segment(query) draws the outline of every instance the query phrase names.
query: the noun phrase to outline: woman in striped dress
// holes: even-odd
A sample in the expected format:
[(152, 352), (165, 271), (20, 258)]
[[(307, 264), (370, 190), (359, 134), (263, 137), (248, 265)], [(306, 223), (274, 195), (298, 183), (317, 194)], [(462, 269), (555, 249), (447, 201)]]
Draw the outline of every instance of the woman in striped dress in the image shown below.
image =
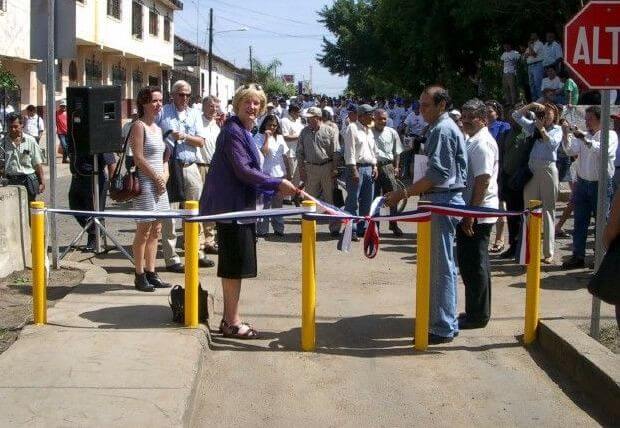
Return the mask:
[[(140, 90), (137, 97), (138, 113), (138, 118), (132, 125), (129, 138), (133, 154), (134, 163), (137, 168), (141, 193), (133, 202), (134, 210), (153, 211), (166, 211), (170, 209), (166, 188), (166, 184), (169, 175), (168, 166), (164, 159), (165, 144), (162, 137), (162, 131), (154, 121), (162, 107), (162, 94), (159, 88), (147, 87)], [(161, 221), (156, 219), (138, 219), (136, 231), (133, 243), (133, 250), (135, 261), (135, 288), (141, 291), (152, 291), (156, 288), (165, 288), (171, 285), (162, 281), (155, 271), (155, 264), (158, 241), (161, 231)]]

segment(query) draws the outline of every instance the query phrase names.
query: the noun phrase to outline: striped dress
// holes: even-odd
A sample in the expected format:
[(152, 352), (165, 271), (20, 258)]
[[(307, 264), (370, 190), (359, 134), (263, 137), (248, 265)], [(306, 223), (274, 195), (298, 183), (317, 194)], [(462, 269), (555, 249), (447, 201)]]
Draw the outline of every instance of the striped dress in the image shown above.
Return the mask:
[[(170, 210), (167, 192), (157, 196), (156, 188), (158, 188), (151, 178), (141, 172), (138, 167), (138, 175), (141, 191), (140, 195), (133, 200), (133, 209), (147, 211), (166, 211)], [(158, 174), (163, 174), (163, 157), (165, 146), (160, 127), (155, 132), (143, 125), (145, 130), (144, 149), (144, 155), (145, 159), (153, 170)], [(138, 222), (153, 221), (156, 219), (138, 219)]]

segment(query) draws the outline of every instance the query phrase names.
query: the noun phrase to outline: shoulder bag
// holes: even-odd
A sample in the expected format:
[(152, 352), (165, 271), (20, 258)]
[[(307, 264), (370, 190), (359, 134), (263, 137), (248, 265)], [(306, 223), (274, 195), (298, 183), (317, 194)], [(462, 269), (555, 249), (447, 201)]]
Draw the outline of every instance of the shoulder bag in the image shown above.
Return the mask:
[(611, 244), (598, 269), (591, 279), (588, 285), (588, 291), (593, 295), (605, 302), (612, 305), (620, 305), (620, 299), (620, 237), (617, 237)]
[[(185, 202), (184, 180), (183, 173), (183, 163), (176, 159), (179, 143), (174, 140), (172, 152), (169, 158), (168, 164), (169, 168), (169, 178), (166, 184), (169, 202)], [(165, 133), (163, 137), (165, 141), (172, 131), (170, 130)]]
[[(110, 181), (109, 193), (112, 200), (116, 202), (124, 202), (129, 201), (140, 195), (141, 190), (137, 174), (137, 168), (134, 166), (130, 168), (126, 168), (125, 161), (129, 137), (131, 133), (130, 131), (126, 137), (123, 146), (122, 153), (111, 178)], [(143, 127), (145, 138), (146, 140), (146, 131)], [(121, 174), (124, 167), (125, 169), (125, 174)]]

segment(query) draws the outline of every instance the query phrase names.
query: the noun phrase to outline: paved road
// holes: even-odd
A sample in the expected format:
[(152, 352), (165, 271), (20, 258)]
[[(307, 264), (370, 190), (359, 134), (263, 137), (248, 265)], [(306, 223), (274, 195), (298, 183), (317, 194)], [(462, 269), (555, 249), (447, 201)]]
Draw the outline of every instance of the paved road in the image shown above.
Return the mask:
[[(516, 337), (522, 333), (524, 297), (524, 278), (521, 268), (511, 263), (497, 260), (493, 262), (493, 319), (486, 329), (464, 332), (451, 344), (432, 347), (426, 354), (416, 354), (411, 347), (413, 327), (415, 262), (415, 245), (413, 225), (405, 225), (406, 237), (400, 240), (384, 235), (380, 252), (375, 260), (366, 260), (357, 246), (351, 254), (339, 254), (325, 227), (320, 227), (318, 247), (318, 348), (316, 353), (299, 353), (300, 273), (299, 224), (293, 220), (287, 222), (286, 241), (259, 241), (259, 278), (244, 282), (242, 305), (244, 317), (263, 332), (263, 340), (249, 342), (228, 340), (213, 333), (205, 359), (194, 420), (195, 426), (228, 426), (246, 423), (256, 426), (298, 426), (305, 423), (339, 426), (490, 425), (592, 426), (598, 424), (589, 414), (589, 403), (569, 384), (562, 381), (537, 353), (531, 354), (520, 345)], [(589, 316), (590, 298), (583, 286), (587, 273), (579, 272), (567, 275), (554, 267), (545, 267), (540, 313), (544, 317), (564, 316), (580, 322)], [(215, 295), (216, 312), (210, 323), (217, 327), (221, 314), (221, 292), (214, 271), (201, 269), (202, 280)], [(125, 244), (131, 241), (133, 226), (132, 221), (109, 221), (110, 230)], [(59, 242), (66, 243), (79, 230), (73, 218), (59, 217)], [(69, 181), (63, 164), (60, 168), (59, 205), (64, 205)], [(113, 252), (110, 256), (86, 259), (104, 267), (118, 264), (119, 255)], [(110, 270), (109, 282), (131, 273), (129, 264), (126, 269), (116, 267)], [(68, 257), (80, 261), (88, 255), (73, 252)], [(180, 283), (181, 276), (166, 274), (167, 279)], [(566, 252), (569, 241), (561, 242), (561, 252)], [(611, 318), (610, 308), (604, 307), (604, 315)]]

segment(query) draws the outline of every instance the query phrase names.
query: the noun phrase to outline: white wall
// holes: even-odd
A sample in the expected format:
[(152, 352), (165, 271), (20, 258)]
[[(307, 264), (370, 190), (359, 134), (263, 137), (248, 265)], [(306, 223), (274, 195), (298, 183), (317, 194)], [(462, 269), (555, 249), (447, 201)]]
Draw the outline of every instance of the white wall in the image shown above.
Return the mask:
[(0, 55), (25, 59), (30, 59), (30, 0), (7, 0), (7, 12), (0, 12)]
[[(225, 65), (216, 61), (213, 62), (211, 91), (212, 95), (217, 95), (221, 101), (222, 105), (226, 105), (226, 102), (233, 97), (236, 89), (235, 86), (235, 76), (234, 71)], [(201, 72), (204, 76), (205, 86), (203, 92), (203, 98), (209, 94), (208, 85), (208, 69), (201, 69)]]

